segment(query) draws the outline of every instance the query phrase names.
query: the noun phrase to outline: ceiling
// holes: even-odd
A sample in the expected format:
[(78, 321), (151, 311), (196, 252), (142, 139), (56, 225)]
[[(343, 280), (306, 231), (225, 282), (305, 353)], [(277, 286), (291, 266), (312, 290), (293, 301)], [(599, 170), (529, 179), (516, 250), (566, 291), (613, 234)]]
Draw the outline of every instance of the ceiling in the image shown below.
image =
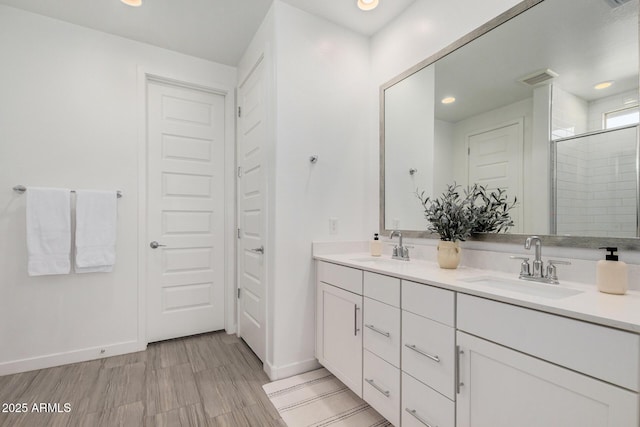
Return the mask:
[[(436, 115), (438, 119), (453, 123), (533, 96), (533, 88), (517, 81), (521, 78), (540, 70), (550, 69), (560, 74), (553, 83), (564, 90), (588, 102), (632, 90), (638, 90), (638, 2), (630, 2), (614, 9), (604, 0), (580, 0), (581, 7), (570, 1), (546, 1), (540, 4), (439, 61), (435, 64), (436, 74)], [(594, 84), (614, 79), (614, 85), (609, 89), (598, 91), (593, 88)], [(457, 100), (454, 104), (444, 105), (439, 101), (446, 96), (454, 96)]]
[[(82, 26), (197, 57), (232, 66), (237, 64), (274, 0), (144, 0), (141, 7), (129, 7), (117, 0), (0, 0), (0, 3)], [(371, 36), (416, 0), (381, 0), (379, 8), (364, 13), (358, 9), (355, 0), (323, 0), (319, 1), (299, 0), (283, 0), (291, 5), (321, 17), (366, 36)]]

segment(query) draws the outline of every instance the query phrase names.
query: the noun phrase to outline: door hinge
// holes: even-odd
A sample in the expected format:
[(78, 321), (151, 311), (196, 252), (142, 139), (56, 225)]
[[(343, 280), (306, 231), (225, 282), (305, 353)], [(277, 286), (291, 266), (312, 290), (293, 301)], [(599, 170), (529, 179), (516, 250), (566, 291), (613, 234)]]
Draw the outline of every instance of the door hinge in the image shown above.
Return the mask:
[(242, 107), (238, 106), (238, 117), (241, 117), (241, 108)]
[(241, 237), (241, 229), (239, 228), (237, 228), (237, 238), (240, 239)]
[(241, 292), (241, 288), (238, 288), (237, 291), (237, 297), (239, 300)]
[(242, 167), (240, 166), (238, 166), (237, 171), (237, 177), (240, 178), (242, 177)]

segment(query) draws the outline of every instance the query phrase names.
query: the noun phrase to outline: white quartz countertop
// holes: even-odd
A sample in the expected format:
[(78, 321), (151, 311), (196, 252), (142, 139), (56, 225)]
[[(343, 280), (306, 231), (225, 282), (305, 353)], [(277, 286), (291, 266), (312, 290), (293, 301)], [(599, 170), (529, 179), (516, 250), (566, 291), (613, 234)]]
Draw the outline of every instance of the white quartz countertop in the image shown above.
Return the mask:
[(462, 266), (455, 270), (440, 269), (437, 263), (418, 260), (404, 261), (392, 260), (389, 256), (375, 257), (381, 260), (377, 262), (364, 261), (374, 259), (368, 253), (315, 254), (313, 259), (329, 262), (411, 281), (430, 285), (466, 294), (473, 295), (520, 306), (632, 332), (640, 334), (640, 291), (630, 291), (624, 295), (612, 295), (599, 292), (595, 286), (561, 281), (561, 285), (552, 285), (540, 284), (540, 286), (557, 286), (583, 291), (578, 294), (555, 299), (508, 290), (500, 289), (478, 283), (468, 282), (464, 280), (485, 277), (504, 279), (518, 283), (517, 270), (512, 275), (503, 272), (471, 268)]

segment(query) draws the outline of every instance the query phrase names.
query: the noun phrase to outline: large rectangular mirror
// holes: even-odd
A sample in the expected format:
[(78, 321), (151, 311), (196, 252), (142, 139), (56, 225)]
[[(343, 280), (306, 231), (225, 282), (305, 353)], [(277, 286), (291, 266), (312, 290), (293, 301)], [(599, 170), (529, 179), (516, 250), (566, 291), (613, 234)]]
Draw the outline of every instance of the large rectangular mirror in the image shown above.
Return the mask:
[(523, 2), (479, 29), (381, 87), (381, 230), (385, 233), (398, 228), (413, 237), (430, 237), (416, 189), (437, 197), (452, 182), (465, 186), (479, 183), (491, 189), (503, 188), (511, 198), (517, 196), (518, 202), (512, 214), (515, 224), (509, 236), (483, 235), (482, 240), (522, 241), (521, 234), (545, 235), (550, 243), (590, 246), (614, 239), (620, 247), (639, 247), (638, 108), (639, 88), (638, 0), (544, 0)]

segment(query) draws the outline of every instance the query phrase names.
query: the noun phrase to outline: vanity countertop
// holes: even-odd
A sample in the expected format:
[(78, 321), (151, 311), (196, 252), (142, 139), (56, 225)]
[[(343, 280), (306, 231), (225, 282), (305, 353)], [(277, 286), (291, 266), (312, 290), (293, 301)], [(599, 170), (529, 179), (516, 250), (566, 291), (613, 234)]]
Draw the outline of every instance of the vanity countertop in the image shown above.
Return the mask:
[(314, 254), (314, 259), (342, 265), (376, 273), (390, 275), (401, 279), (430, 285), (458, 292), (481, 297), (598, 324), (636, 333), (640, 333), (640, 291), (630, 291), (623, 296), (600, 293), (595, 286), (562, 281), (559, 286), (583, 291), (578, 294), (556, 299), (524, 294), (520, 292), (494, 288), (480, 283), (467, 282), (466, 280), (482, 277), (489, 277), (518, 282), (517, 273), (507, 274), (503, 272), (472, 268), (461, 266), (454, 270), (440, 269), (437, 263), (418, 260), (412, 260), (408, 262), (392, 260), (389, 256), (380, 256), (381, 262), (363, 261), (373, 259), (368, 253)]

